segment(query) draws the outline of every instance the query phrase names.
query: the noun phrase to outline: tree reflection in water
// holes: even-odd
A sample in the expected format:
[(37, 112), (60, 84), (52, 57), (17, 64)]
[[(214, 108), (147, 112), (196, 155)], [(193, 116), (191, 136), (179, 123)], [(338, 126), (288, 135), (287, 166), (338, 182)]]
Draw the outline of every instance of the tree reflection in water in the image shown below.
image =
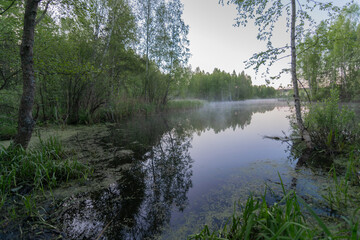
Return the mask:
[[(191, 146), (192, 135), (180, 128), (174, 128), (164, 133), (157, 144), (144, 154), (142, 160), (134, 162), (130, 168), (121, 172), (121, 177), (107, 189), (73, 196), (63, 204), (63, 210), (61, 214), (61, 219), (66, 238), (75, 239), (95, 239), (100, 235), (105, 239), (151, 239), (160, 234), (164, 226), (169, 222), (173, 205), (175, 205), (181, 212), (187, 204), (187, 193), (192, 184), (191, 179), (192, 173), (191, 166), (192, 160), (188, 151)], [(164, 118), (164, 125), (168, 125)]]
[[(189, 151), (194, 134), (200, 134), (212, 128), (216, 134), (230, 128), (234, 130), (238, 128), (244, 129), (251, 121), (253, 113), (270, 111), (280, 104), (276, 102), (264, 102), (256, 101), (251, 104), (242, 103), (230, 104), (211, 104), (209, 108), (193, 111), (174, 114), (152, 116), (146, 119), (142, 118), (122, 123), (110, 129), (109, 136), (103, 138), (101, 143), (104, 149), (110, 145), (116, 150), (131, 149), (135, 154), (129, 159), (122, 159), (114, 157), (95, 166), (96, 177), (102, 174), (115, 174), (111, 177), (117, 180), (107, 188), (76, 195), (64, 202), (59, 219), (65, 233), (65, 238), (72, 239), (95, 239), (99, 236), (103, 239), (153, 239), (162, 234), (163, 230), (170, 221), (171, 213), (175, 208), (179, 211), (183, 211), (188, 203), (187, 193), (192, 186), (192, 160)], [(115, 169), (124, 165), (119, 172), (111, 173), (107, 169)], [(99, 180), (94, 178), (93, 182)]]

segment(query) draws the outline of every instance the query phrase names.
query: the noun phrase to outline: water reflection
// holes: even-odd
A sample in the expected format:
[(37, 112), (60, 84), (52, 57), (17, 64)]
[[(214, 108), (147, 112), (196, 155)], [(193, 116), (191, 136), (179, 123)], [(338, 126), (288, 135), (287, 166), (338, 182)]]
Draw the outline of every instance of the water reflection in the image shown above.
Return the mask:
[[(159, 234), (165, 224), (169, 221), (171, 209), (174, 204), (180, 211), (184, 209), (187, 203), (187, 193), (192, 184), (191, 180), (192, 172), (191, 167), (192, 160), (188, 151), (191, 146), (192, 135), (181, 127), (171, 129), (166, 120), (163, 118), (163, 125), (167, 131), (161, 136), (149, 136), (140, 139), (147, 144), (152, 143), (159, 138), (158, 142), (142, 155), (142, 159), (134, 159), (130, 167), (119, 172), (119, 179), (106, 189), (73, 196), (63, 204), (63, 210), (61, 214), (61, 220), (67, 238), (76, 239), (96, 239), (99, 235), (104, 239), (146, 239), (151, 238)], [(141, 150), (147, 150), (144, 146)]]
[[(116, 156), (101, 165), (95, 168), (96, 175), (107, 174), (114, 174), (115, 181), (107, 188), (76, 195), (64, 202), (60, 217), (65, 237), (71, 239), (95, 239), (100, 236), (100, 239), (154, 239), (163, 234), (163, 230), (174, 220), (172, 216), (186, 210), (189, 203), (189, 192), (193, 185), (194, 177), (198, 179), (204, 175), (203, 181), (209, 183), (208, 179), (212, 170), (207, 168), (206, 172), (194, 176), (194, 161), (192, 158), (196, 151), (190, 151), (195, 136), (202, 136), (202, 141), (205, 145), (210, 137), (206, 137), (211, 129), (215, 135), (230, 130), (234, 132), (234, 136), (240, 134), (234, 130), (246, 128), (251, 122), (254, 113), (264, 113), (287, 104), (274, 101), (248, 101), (236, 103), (215, 103), (206, 108), (194, 111), (181, 112), (173, 114), (162, 114), (144, 119), (135, 119), (119, 124), (111, 129), (108, 136), (104, 137), (99, 144), (108, 151), (132, 150), (134, 154), (120, 157)], [(224, 156), (223, 166), (227, 166), (226, 160)], [(209, 161), (202, 163), (207, 164), (212, 163), (209, 155)], [(201, 180), (197, 180), (198, 186), (202, 186)], [(117, 171), (107, 171), (112, 168)], [(234, 153), (229, 151), (228, 155)], [(198, 187), (196, 191), (201, 192)]]

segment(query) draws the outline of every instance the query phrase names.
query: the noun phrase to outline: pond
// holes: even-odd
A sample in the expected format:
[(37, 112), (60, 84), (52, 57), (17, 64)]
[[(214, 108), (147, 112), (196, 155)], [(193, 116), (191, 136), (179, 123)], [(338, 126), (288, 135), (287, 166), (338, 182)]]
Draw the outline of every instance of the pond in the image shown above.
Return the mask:
[[(278, 200), (280, 174), (286, 188), (295, 187), (298, 194), (307, 199), (319, 199), (319, 191), (327, 182), (309, 170), (296, 168), (296, 161), (291, 160), (288, 144), (266, 138), (263, 136), (282, 136), (290, 134), (289, 116), (292, 110), (286, 102), (275, 100), (250, 100), (238, 102), (211, 103), (201, 109), (157, 115), (144, 118), (134, 119), (114, 125), (110, 125), (100, 132), (87, 132), (83, 136), (97, 138), (92, 145), (88, 145), (84, 152), (94, 151), (95, 155), (87, 154), (84, 158), (94, 159), (101, 152), (101, 160), (91, 162), (94, 166), (94, 176), (86, 191), (74, 194), (61, 203), (58, 221), (67, 239), (186, 239), (188, 235), (198, 232), (206, 224), (216, 228), (224, 225), (238, 205), (244, 202), (250, 194), (261, 196), (265, 191), (266, 185), (273, 190), (265, 196), (270, 203)], [(93, 187), (94, 182), (102, 182), (101, 186)], [(79, 135), (74, 141), (81, 142)]]

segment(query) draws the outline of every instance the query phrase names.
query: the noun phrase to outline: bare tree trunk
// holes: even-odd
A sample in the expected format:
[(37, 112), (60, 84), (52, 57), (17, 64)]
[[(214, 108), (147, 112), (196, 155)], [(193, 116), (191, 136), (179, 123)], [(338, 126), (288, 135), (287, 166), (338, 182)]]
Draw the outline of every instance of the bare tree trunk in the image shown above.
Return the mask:
[(296, 115), (297, 124), (299, 128), (301, 136), (301, 137), (305, 142), (308, 148), (312, 148), (312, 145), (310, 136), (305, 127), (302, 119), (301, 108), (300, 98), (299, 96), (298, 81), (296, 71), (297, 71), (296, 66), (296, 27), (295, 29), (296, 21), (296, 0), (291, 0), (292, 7), (291, 24), (291, 71), (292, 79), (294, 94), (295, 109)]
[(14, 140), (14, 144), (21, 146), (26, 149), (31, 138), (33, 129), (35, 123), (32, 116), (32, 111), (34, 103), (35, 91), (35, 80), (33, 64), (34, 64), (33, 59), (34, 34), (36, 22), (36, 17), (39, 4), (41, 0), (28, 0), (25, 2), (24, 25), (23, 34), (20, 52), (21, 60), (21, 64), (23, 75), (23, 92), (19, 108), (18, 125), (18, 132)]

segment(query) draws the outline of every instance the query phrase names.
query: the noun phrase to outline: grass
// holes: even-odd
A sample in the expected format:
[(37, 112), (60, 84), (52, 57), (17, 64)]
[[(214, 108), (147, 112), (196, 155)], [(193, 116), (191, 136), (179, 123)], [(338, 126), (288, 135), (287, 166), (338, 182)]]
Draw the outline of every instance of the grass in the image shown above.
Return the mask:
[(327, 158), (346, 154), (350, 152), (359, 141), (360, 133), (360, 129), (355, 117), (355, 113), (345, 106), (341, 108), (339, 106), (339, 92), (335, 90), (331, 90), (330, 97), (319, 103), (310, 105), (309, 110), (304, 117), (304, 121), (314, 146), (314, 153), (318, 153), (316, 157), (324, 156)]
[[(353, 208), (343, 207), (346, 203), (348, 207), (349, 190), (349, 186), (344, 186), (344, 181), (348, 181), (348, 173), (342, 178), (346, 180), (339, 180), (337, 176), (332, 176), (336, 188), (327, 191), (336, 191), (335, 195), (340, 195), (343, 197), (326, 199), (335, 202), (339, 207), (339, 213), (344, 215), (339, 218), (334, 217), (330, 219), (319, 216), (315, 212), (302, 198), (297, 196), (293, 190), (286, 191), (280, 176), (281, 185), (283, 190), (283, 198), (278, 202), (271, 206), (266, 202), (265, 195), (259, 199), (250, 196), (244, 206), (240, 206), (240, 211), (234, 211), (232, 216), (222, 229), (211, 231), (207, 225), (197, 234), (192, 235), (187, 239), (194, 240), (212, 239), (214, 240), (260, 239), (348, 239), (353, 240), (360, 239), (360, 209), (359, 204), (360, 196), (357, 194), (357, 202), (353, 202)], [(353, 161), (350, 158), (349, 162)]]
[(94, 122), (102, 121), (103, 122), (118, 122), (125, 119), (135, 115), (147, 115), (156, 112), (157, 107), (155, 103), (149, 103), (141, 101), (137, 99), (124, 99), (117, 101), (105, 108), (101, 109), (96, 117)]
[(35, 149), (26, 150), (20, 147), (15, 147), (11, 145), (8, 148), (0, 147), (0, 194), (2, 201), (5, 196), (26, 191), (33, 190), (42, 190), (55, 187), (62, 183), (72, 179), (86, 178), (90, 172), (90, 168), (82, 164), (75, 159), (70, 158), (67, 156), (60, 143), (56, 138), (51, 137), (46, 141), (40, 141), (39, 147)]
[(47, 213), (43, 206), (43, 201), (51, 200), (43, 197), (49, 189), (52, 194), (53, 189), (63, 184), (72, 179), (85, 180), (92, 171), (89, 167), (79, 162), (76, 158), (67, 155), (63, 147), (57, 138), (51, 137), (44, 141), (39, 136), (39, 142), (38, 146), (26, 150), (22, 148), (11, 145), (7, 147), (0, 146), (0, 214), (3, 216), (0, 219), (0, 228), (1, 236), (10, 236), (17, 239), (33, 239), (38, 233), (43, 231), (38, 229), (46, 229), (50, 231), (56, 229), (49, 224)]
[(219, 231), (215, 231), (211, 232), (207, 226), (198, 234), (190, 236), (189, 239), (199, 240), (206, 239), (312, 239), (314, 235), (314, 232), (310, 230), (302, 213), (302, 211), (295, 192), (293, 191), (286, 192), (282, 183), (284, 193), (284, 197), (278, 202), (271, 206), (268, 205), (265, 199), (265, 194), (261, 199), (256, 199), (252, 196), (249, 197), (245, 205), (240, 207), (239, 213), (235, 212), (227, 224)]

